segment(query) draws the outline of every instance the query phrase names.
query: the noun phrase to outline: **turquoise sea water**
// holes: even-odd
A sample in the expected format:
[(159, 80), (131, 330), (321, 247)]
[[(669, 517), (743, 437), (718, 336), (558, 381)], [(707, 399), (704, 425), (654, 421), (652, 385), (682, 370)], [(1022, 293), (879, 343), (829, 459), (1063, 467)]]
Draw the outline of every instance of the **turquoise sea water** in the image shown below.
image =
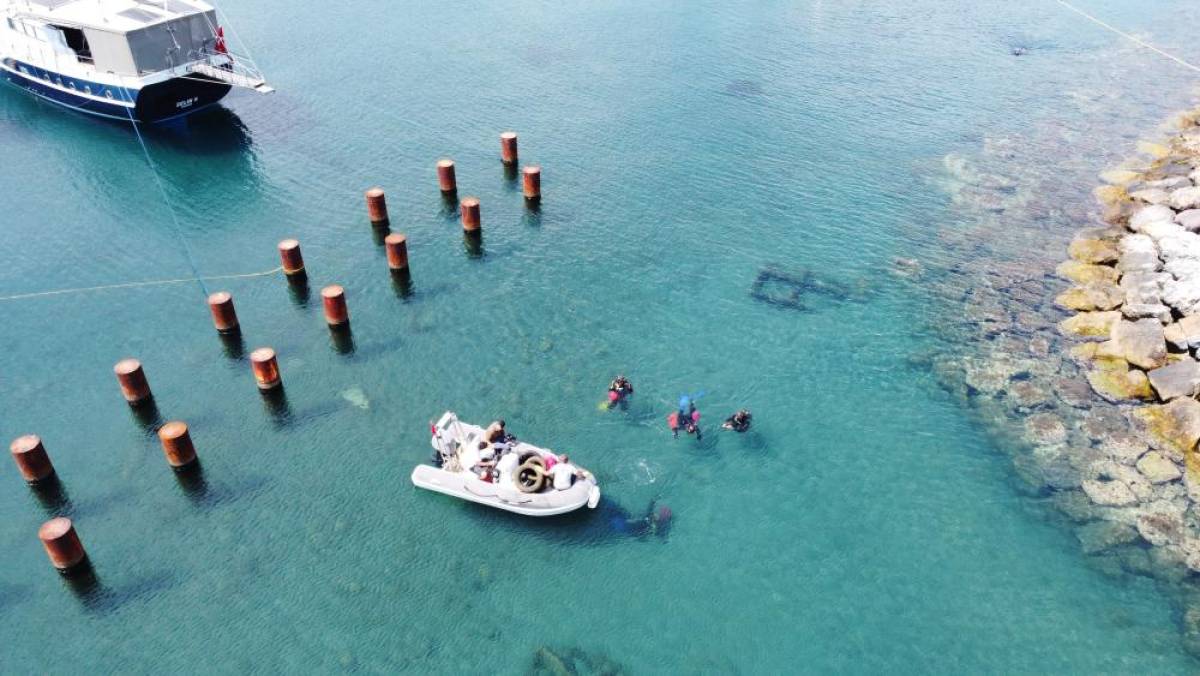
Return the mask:
[[(277, 266), (275, 242), (291, 235), (302, 241), (312, 291), (306, 301), (275, 275), (207, 283), (234, 293), (248, 350), (267, 344), (278, 350), (288, 402), (268, 406), (255, 389), (246, 359), (214, 335), (198, 283), (0, 301), (0, 434), (40, 433), (58, 468), (68, 502), (42, 505), (9, 465), (0, 466), (0, 664), (5, 672), (527, 672), (540, 646), (615, 662), (630, 673), (939, 672), (1178, 672), (1197, 668), (1181, 650), (1174, 608), (1148, 578), (1110, 578), (1086, 564), (1071, 533), (1014, 489), (1010, 462), (910, 358), (927, 350), (931, 296), (887, 273), (895, 256), (942, 259), (935, 236), (947, 202), (928, 176), (946, 152), (1042, 124), (1073, 125), (1066, 92), (1124, 86), (1162, 91), (1113, 138), (1082, 138), (1052, 152), (1103, 161), (1188, 100), (1186, 72), (1160, 60), (1129, 74), (1117, 40), (1049, 2), (715, 3), (250, 3), (223, 3), (279, 92), (269, 98), (237, 93), (216, 113), (148, 135), (149, 152), (171, 202), (168, 210), (131, 130), (51, 109), (12, 89), (0, 93), (3, 199), (0, 295), (148, 280), (257, 272)], [(517, 436), (570, 453), (600, 477), (606, 509), (548, 523), (525, 521), (412, 488), (408, 473), (429, 455), (428, 422), (449, 407), (473, 422), (504, 416)], [(203, 465), (203, 484), (184, 486), (168, 471), (156, 440), (121, 400), (110, 367), (125, 355), (144, 362), (162, 417), (188, 421)], [(95, 563), (99, 586), (77, 595), (48, 567), (35, 532), (50, 513), (70, 514)], [(1104, 0), (1088, 8), (1186, 53), (1189, 4)], [(393, 229), (409, 235), (413, 292), (397, 294), (360, 195), (373, 183), (387, 188)], [(460, 193), (482, 199), (483, 255), (468, 255), (456, 219), (437, 193), (433, 164), (442, 155), (457, 160)], [(806, 313), (773, 306), (750, 296), (763, 269), (804, 274), (846, 294), (809, 294)], [(518, 130), (523, 161), (543, 165), (544, 204), (531, 213), (497, 159), (499, 131)], [(319, 288), (331, 282), (346, 286), (355, 343), (335, 346), (321, 318)], [(610, 525), (618, 508), (638, 517), (653, 499), (676, 515), (667, 537), (629, 538)], [(701, 391), (706, 437), (672, 439), (663, 421), (681, 393)], [(638, 392), (628, 412), (597, 410), (614, 373), (628, 373)], [(752, 434), (718, 433), (717, 422), (742, 405), (756, 413)]]

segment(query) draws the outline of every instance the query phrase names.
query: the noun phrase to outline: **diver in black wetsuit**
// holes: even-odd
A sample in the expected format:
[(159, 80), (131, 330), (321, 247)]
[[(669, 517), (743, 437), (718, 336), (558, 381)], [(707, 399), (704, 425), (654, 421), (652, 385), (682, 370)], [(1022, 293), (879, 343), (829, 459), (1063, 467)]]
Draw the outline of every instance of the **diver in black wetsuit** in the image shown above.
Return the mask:
[(623, 375), (619, 375), (610, 382), (609, 390), (609, 402), (608, 406), (610, 409), (618, 405), (625, 409), (628, 405), (627, 398), (634, 393), (634, 388), (628, 379)]
[(634, 520), (621, 506), (611, 503), (602, 503), (608, 512), (607, 519), (614, 532), (640, 538), (653, 535), (665, 540), (669, 532), (673, 516), (672, 510), (667, 506), (656, 507), (656, 500), (651, 500), (643, 517)]
[(730, 417), (723, 423), (722, 428), (735, 431), (740, 433), (745, 432), (751, 427), (752, 415), (747, 409), (741, 409)]

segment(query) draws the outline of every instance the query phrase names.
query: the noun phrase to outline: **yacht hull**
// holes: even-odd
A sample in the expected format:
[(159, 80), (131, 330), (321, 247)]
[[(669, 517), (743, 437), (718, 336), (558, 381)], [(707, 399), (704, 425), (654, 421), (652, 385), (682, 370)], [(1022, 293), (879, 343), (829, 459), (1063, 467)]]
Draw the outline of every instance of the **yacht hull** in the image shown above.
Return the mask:
[(106, 118), (127, 121), (131, 118), (144, 123), (162, 122), (183, 117), (201, 110), (218, 102), (230, 91), (231, 85), (200, 75), (171, 79), (137, 88), (101, 83), (70, 76), (65, 76), (12, 59), (4, 59), (0, 64), (0, 76), (11, 84), (27, 91), (44, 100), (75, 111)]

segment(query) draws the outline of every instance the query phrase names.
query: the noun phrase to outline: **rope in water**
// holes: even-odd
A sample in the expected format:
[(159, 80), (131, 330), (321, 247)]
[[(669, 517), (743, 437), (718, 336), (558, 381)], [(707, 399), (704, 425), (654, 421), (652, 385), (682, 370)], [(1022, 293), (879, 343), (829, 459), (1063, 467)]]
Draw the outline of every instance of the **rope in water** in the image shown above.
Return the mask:
[(1061, 5), (1072, 11), (1077, 13), (1100, 26), (1141, 46), (1151, 50), (1180, 64), (1196, 72), (1200, 72), (1200, 66), (1194, 65), (1176, 56), (1162, 50), (1130, 34), (1124, 32), (1116, 28), (1072, 5), (1064, 0), (1055, 0)]
[(54, 290), (11, 295), (7, 296), (0, 296), (0, 302), (69, 294), (128, 288), (143, 287), (184, 283), (209, 281), (230, 279), (251, 278), (274, 274), (282, 270), (282, 265), (269, 270), (260, 272), (203, 277), (195, 277), (175, 279), (146, 281)]
[[(137, 139), (143, 151), (145, 159), (151, 170), (155, 183), (166, 206), (171, 216), (175, 235), (180, 242), (187, 261), (193, 273), (193, 278), (199, 285), (205, 297), (210, 294), (200, 274), (189, 245), (183, 235), (182, 228), (175, 210), (172, 205), (168, 194), (150, 154), (148, 147), (140, 131), (139, 125), (133, 115), (132, 108), (126, 107), (126, 111), (133, 127)], [(129, 90), (125, 88), (126, 97), (132, 100), (136, 100), (130, 94)]]

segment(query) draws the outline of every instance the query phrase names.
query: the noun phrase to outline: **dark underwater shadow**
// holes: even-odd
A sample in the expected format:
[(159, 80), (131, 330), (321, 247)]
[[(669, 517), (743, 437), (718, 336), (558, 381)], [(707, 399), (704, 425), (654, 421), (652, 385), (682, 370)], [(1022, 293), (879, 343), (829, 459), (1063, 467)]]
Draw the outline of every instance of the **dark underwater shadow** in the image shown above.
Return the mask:
[(143, 124), (139, 127), (146, 138), (163, 147), (193, 156), (227, 156), (240, 154), (250, 150), (253, 144), (251, 133), (239, 116), (230, 109), (217, 105), (178, 120), (154, 124)]
[[(652, 500), (644, 511), (633, 514), (610, 498), (603, 498), (595, 509), (582, 508), (567, 514), (550, 517), (529, 517), (470, 502), (464, 502), (464, 508), (474, 512), (489, 525), (499, 529), (543, 538), (562, 544), (581, 546), (596, 546), (613, 545), (632, 540), (652, 540), (667, 541), (675, 516), (669, 507)], [(437, 496), (451, 500), (449, 496)]]

